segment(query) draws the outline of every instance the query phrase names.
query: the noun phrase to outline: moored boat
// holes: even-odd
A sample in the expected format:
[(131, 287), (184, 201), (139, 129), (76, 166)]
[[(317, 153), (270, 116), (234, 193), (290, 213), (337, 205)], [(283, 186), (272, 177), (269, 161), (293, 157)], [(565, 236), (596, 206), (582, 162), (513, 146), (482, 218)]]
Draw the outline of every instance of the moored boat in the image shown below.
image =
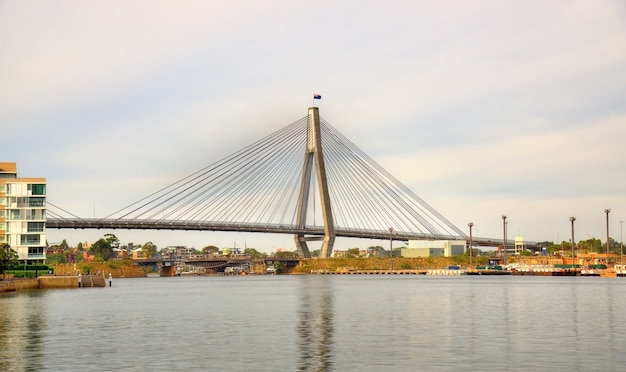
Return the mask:
[(614, 270), (616, 274), (616, 277), (626, 277), (626, 264), (617, 264), (615, 265), (614, 266)]
[(499, 265), (480, 265), (475, 267), (476, 269), (466, 271), (466, 275), (511, 275), (511, 271), (506, 270), (503, 266)]
[(523, 266), (519, 266), (515, 267), (511, 270), (512, 275), (525, 276), (577, 276), (579, 272), (577, 265), (556, 265), (552, 266), (544, 265), (527, 265)]

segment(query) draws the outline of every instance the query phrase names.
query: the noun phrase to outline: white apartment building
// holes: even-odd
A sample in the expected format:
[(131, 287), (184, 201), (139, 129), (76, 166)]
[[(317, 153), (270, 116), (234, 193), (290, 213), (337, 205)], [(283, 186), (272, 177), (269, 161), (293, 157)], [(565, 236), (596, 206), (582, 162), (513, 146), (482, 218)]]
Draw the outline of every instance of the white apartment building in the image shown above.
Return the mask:
[(20, 261), (30, 264), (39, 263), (45, 263), (46, 255), (46, 178), (17, 178), (17, 163), (7, 162), (0, 162), (0, 243), (6, 243), (17, 252)]

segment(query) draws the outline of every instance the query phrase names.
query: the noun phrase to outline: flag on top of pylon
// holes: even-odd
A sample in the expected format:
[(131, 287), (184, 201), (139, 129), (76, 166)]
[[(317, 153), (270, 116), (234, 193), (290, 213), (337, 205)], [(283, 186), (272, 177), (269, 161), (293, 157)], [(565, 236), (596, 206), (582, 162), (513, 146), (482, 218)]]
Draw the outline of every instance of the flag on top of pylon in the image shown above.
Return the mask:
[(313, 97), (313, 99), (321, 99), (322, 97), (322, 96), (318, 94), (314, 94)]

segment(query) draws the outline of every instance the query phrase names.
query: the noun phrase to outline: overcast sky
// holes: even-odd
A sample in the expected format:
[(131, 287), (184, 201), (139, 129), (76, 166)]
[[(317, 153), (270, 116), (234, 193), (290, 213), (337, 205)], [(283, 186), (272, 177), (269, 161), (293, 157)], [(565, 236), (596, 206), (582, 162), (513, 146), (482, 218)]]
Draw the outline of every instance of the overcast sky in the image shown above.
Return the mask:
[[(502, 238), (502, 215), (508, 215), (508, 237), (520, 235), (529, 240), (567, 241), (571, 235), (569, 217), (576, 216), (576, 241), (596, 237), (606, 241), (605, 208), (610, 208), (611, 237), (620, 240), (620, 221), (626, 218), (626, 3), (622, 1), (271, 1), (0, 1), (0, 125), (3, 134), (0, 161), (17, 161), (19, 177), (46, 177), (48, 200), (81, 217), (103, 217), (305, 116), (314, 92), (322, 95), (319, 115), (463, 231), (472, 220), (474, 236)], [(152, 241), (160, 247), (169, 245), (254, 247), (266, 253), (279, 248), (295, 249), (292, 236), (209, 232), (141, 232), (114, 230), (123, 243)], [(96, 240), (106, 231), (48, 230), (48, 242)], [(336, 250), (373, 244), (367, 240), (354, 242), (337, 239)]]

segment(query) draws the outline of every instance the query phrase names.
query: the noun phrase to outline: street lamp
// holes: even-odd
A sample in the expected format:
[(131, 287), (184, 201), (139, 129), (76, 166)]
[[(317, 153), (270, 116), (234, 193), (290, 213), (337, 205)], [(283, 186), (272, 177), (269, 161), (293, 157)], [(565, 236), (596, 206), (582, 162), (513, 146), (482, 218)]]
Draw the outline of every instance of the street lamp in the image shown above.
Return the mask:
[(619, 224), (619, 245), (620, 263), (624, 264), (624, 239), (622, 236), (622, 225), (624, 222), (625, 221), (620, 221)]
[(574, 216), (570, 217), (571, 225), (571, 241), (572, 249), (571, 247), (572, 253), (572, 269), (576, 268), (575, 267), (574, 255), (575, 251), (574, 246), (574, 222), (576, 219)]
[(503, 264), (506, 265), (507, 261), (507, 251), (506, 242), (507, 238), (506, 223), (507, 216), (503, 215), (502, 214), (503, 224), (503, 247), (504, 253)]
[(604, 211), (606, 215), (606, 229), (607, 235), (606, 248), (607, 258), (607, 262), (608, 264), (609, 245), (609, 214), (611, 210), (612, 209), (605, 209)]
[(393, 257), (392, 242), (393, 228), (391, 227), (389, 227), (390, 247), (390, 271), (393, 271)]
[(472, 267), (472, 228), (474, 224), (473, 222), (469, 222), (468, 224), (469, 228), (469, 248), (470, 266), (470, 270)]

